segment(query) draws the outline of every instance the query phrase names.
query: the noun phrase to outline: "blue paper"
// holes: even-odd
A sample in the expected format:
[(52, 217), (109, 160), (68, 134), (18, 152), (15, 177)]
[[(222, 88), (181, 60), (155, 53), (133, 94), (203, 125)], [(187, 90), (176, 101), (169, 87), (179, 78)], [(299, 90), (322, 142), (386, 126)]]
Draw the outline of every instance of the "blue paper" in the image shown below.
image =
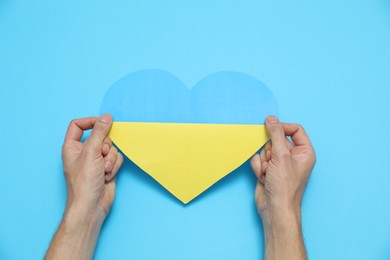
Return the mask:
[(263, 124), (267, 115), (277, 115), (277, 103), (271, 91), (261, 81), (242, 73), (226, 71), (213, 73), (199, 81), (190, 91), (178, 78), (168, 72), (152, 69), (154, 70), (143, 70), (129, 74), (118, 81), (108, 90), (103, 100), (100, 112), (113, 114), (114, 121), (140, 122), (199, 123), (230, 124)]

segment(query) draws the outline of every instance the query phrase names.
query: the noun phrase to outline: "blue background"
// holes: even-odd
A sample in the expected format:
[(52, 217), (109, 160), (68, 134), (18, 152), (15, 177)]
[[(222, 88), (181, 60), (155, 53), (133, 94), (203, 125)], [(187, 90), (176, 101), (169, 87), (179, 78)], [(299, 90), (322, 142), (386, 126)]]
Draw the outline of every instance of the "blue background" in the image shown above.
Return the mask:
[[(269, 86), (278, 101), (280, 117), (285, 121), (298, 122), (305, 126), (317, 151), (318, 161), (306, 192), (303, 204), (303, 227), (308, 254), (311, 259), (390, 259), (390, 169), (389, 150), (390, 44), (390, 4), (389, 0), (252, 1), (37, 1), (0, 0), (0, 100), (1, 122), (0, 259), (36, 259), (42, 257), (59, 222), (64, 208), (66, 193), (61, 162), (61, 146), (68, 122), (73, 118), (97, 114), (104, 94), (110, 85), (128, 73), (140, 69), (157, 68), (169, 71), (191, 86), (208, 74), (222, 70), (239, 71), (256, 77)], [(119, 258), (150, 259), (259, 259), (263, 253), (262, 227), (254, 206), (253, 195), (255, 180), (247, 164), (220, 182), (188, 206), (184, 206), (127, 160), (119, 175), (116, 200), (112, 211), (103, 228), (96, 253), (96, 259)]]

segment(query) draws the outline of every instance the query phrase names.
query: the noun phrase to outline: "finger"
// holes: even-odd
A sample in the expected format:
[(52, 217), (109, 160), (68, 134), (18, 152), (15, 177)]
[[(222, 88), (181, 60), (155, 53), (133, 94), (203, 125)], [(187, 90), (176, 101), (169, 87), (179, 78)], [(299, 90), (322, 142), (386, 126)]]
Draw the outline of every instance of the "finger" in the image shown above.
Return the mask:
[(301, 125), (295, 124), (289, 124), (285, 123), (283, 124), (282, 125), (286, 136), (291, 136), (291, 138), (293, 142), (296, 146), (312, 146), (311, 142), (304, 129)]
[(117, 159), (115, 163), (111, 172), (105, 176), (105, 180), (108, 181), (109, 181), (116, 177), (116, 175), (118, 172), (120, 168), (123, 163), (123, 157), (121, 153), (118, 153)]
[(267, 142), (267, 143), (264, 148), (265, 150), (264, 160), (262, 161), (268, 161), (270, 160), (272, 156), (271, 157), (272, 152), (271, 154), (272, 146), (272, 142), (271, 141)]
[(255, 200), (260, 214), (260, 210), (259, 208), (263, 200), (264, 202), (265, 200), (265, 189), (264, 185), (260, 182), (257, 182), (256, 188), (255, 191)]
[(271, 152), (272, 151), (268, 150), (266, 152), (266, 158), (265, 159), (267, 162), (271, 160)]
[(261, 170), (261, 162), (260, 155), (256, 153), (257, 154), (253, 155), (250, 161), (251, 166), (255, 174), (258, 179), (260, 178)]
[(112, 123), (112, 116), (108, 114), (105, 114), (98, 119), (93, 127), (91, 135), (88, 139), (86, 145), (86, 147), (90, 148), (93, 150), (101, 152), (102, 147), (104, 139), (106, 138), (110, 130)]
[(272, 146), (272, 142), (270, 141), (268, 141), (264, 147), (264, 148), (266, 151), (271, 150)]
[(112, 170), (114, 165), (117, 160), (118, 153), (117, 149), (113, 146), (111, 146), (111, 147), (108, 154), (104, 157), (105, 165), (105, 171), (106, 173), (110, 173)]
[(273, 156), (277, 157), (288, 152), (287, 146), (285, 140), (285, 135), (284, 130), (281, 123), (279, 121), (275, 116), (268, 116), (266, 120), (266, 128), (272, 142), (272, 152)]
[(87, 118), (81, 118), (72, 120), (69, 125), (65, 136), (65, 141), (69, 141), (72, 140), (76, 141), (80, 141), (83, 135), (83, 132), (86, 130), (92, 129), (95, 123), (98, 118), (96, 117), (89, 117)]
[(266, 159), (266, 150), (264, 149), (263, 148), (260, 152), (260, 158), (261, 162), (264, 162)]
[(107, 136), (104, 140), (103, 142), (102, 151), (103, 156), (107, 156), (112, 146), (112, 142), (111, 139)]

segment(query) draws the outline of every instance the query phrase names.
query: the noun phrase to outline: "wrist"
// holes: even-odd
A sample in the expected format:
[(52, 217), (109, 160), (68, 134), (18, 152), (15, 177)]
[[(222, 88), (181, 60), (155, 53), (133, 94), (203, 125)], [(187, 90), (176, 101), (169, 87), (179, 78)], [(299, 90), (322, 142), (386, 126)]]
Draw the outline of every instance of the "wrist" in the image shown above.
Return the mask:
[(303, 240), (301, 218), (301, 214), (300, 209), (293, 210), (284, 208), (277, 211), (272, 215), (267, 225), (264, 225), (265, 259), (307, 259)]
[(302, 226), (301, 213), (300, 208), (280, 207), (282, 208), (276, 208), (270, 211), (265, 221), (263, 221), (264, 229), (265, 239), (272, 238), (276, 234), (280, 235), (289, 232), (297, 232), (301, 233)]
[(293, 221), (295, 218), (300, 224), (301, 220), (301, 204), (299, 201), (287, 200), (277, 199), (273, 199), (268, 202), (265, 211), (264, 209), (264, 214), (260, 214), (264, 217), (266, 221), (265, 221), (264, 225), (279, 224), (284, 224), (288, 221)]
[(96, 209), (91, 209), (87, 207), (80, 203), (72, 202), (74, 203), (67, 203), (64, 215), (64, 219), (69, 226), (73, 226), (77, 228), (88, 227), (86, 226), (92, 227), (96, 226), (100, 227), (104, 221), (106, 216), (103, 210), (96, 207)]
[(59, 258), (72, 259), (92, 259), (94, 250), (101, 228), (104, 218), (101, 214), (86, 214), (85, 208), (82, 208), (75, 204), (70, 204), (68, 203), (60, 225), (46, 256), (45, 259), (55, 259)]

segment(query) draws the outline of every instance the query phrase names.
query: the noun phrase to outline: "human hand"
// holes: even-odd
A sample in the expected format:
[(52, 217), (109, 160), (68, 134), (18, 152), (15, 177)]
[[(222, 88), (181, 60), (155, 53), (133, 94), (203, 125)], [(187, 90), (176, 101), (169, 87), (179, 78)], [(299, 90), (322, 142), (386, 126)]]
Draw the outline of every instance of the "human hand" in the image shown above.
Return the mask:
[[(123, 161), (123, 157), (112, 144), (111, 140), (108, 136), (112, 123), (112, 117), (106, 114), (99, 118), (95, 117), (77, 119), (72, 121), (69, 126), (66, 135), (62, 151), (65, 179), (66, 177), (68, 198), (64, 215), (60, 225), (57, 230), (46, 254), (45, 259), (92, 259), (102, 224), (112, 205), (115, 195), (116, 175)], [(92, 129), (90, 137), (83, 143), (81, 141), (84, 131)]]
[[(112, 123), (112, 118), (108, 113), (99, 118), (95, 117), (77, 119), (72, 121), (69, 126), (66, 135), (62, 151), (62, 155), (64, 167), (64, 172), (67, 184), (68, 200), (67, 198), (66, 212), (70, 209), (76, 209), (78, 217), (89, 218), (93, 217), (104, 220), (108, 213), (114, 200), (116, 183), (116, 175), (123, 161), (123, 157), (112, 144), (112, 142), (108, 136)], [(84, 130), (93, 129), (90, 136), (83, 144), (81, 140)]]
[[(300, 208), (301, 202), (307, 183), (316, 160), (314, 150), (307, 135), (304, 130), (300, 125), (292, 124), (281, 124), (276, 117), (271, 116), (266, 119), (266, 127), (271, 139), (265, 146), (259, 154), (255, 154), (251, 160), (252, 167), (258, 179), (255, 194), (255, 198), (258, 209), (263, 221), (269, 222), (270, 214), (273, 214), (280, 210), (291, 210), (296, 211)], [(285, 136), (291, 136), (292, 142), (288, 140)]]
[[(255, 198), (257, 207), (263, 221), (266, 245), (274, 243), (270, 248), (275, 248), (275, 241), (282, 240), (287, 243), (279, 243), (285, 250), (292, 240), (299, 242), (297, 248), (301, 247), (301, 256), (295, 259), (305, 259), (303, 241), (301, 231), (301, 201), (309, 178), (316, 161), (315, 153), (310, 141), (304, 130), (300, 125), (292, 124), (282, 124), (274, 115), (266, 118), (266, 128), (271, 140), (265, 146), (259, 154), (255, 154), (251, 159), (251, 165), (258, 179), (255, 192)], [(282, 256), (283, 250), (275, 250), (268, 250), (268, 256), (275, 256), (266, 259), (278, 259), (275, 254), (279, 254), (279, 259), (287, 259)], [(294, 259), (290, 251), (289, 255), (288, 259)], [(290, 135), (292, 142), (285, 137)], [(291, 237), (286, 239), (286, 234)]]

